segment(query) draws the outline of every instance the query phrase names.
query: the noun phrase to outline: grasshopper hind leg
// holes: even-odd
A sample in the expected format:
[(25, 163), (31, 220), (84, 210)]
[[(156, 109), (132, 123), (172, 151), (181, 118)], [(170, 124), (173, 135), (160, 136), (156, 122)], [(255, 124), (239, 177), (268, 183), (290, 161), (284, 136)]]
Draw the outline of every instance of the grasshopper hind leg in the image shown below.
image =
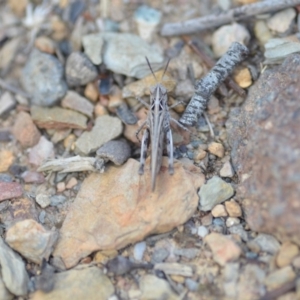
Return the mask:
[(139, 173), (140, 175), (144, 174), (144, 167), (147, 154), (147, 151), (149, 143), (149, 129), (145, 129), (143, 135), (141, 145), (141, 151), (140, 162)]
[(167, 149), (169, 164), (168, 168), (169, 170), (169, 174), (174, 174), (173, 159), (174, 161), (173, 154), (173, 141), (171, 129), (169, 128), (166, 132), (166, 139)]

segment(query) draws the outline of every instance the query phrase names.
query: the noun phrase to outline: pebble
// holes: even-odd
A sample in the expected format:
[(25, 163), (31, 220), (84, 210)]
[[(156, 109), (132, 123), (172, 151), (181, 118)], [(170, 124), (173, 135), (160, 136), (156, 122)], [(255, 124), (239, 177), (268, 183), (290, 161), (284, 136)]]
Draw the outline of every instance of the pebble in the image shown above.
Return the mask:
[(188, 278), (185, 279), (185, 284), (188, 289), (189, 290), (194, 292), (198, 290), (199, 288), (200, 283), (192, 279)]
[(281, 246), (276, 258), (276, 262), (278, 267), (281, 268), (286, 266), (292, 263), (293, 259), (299, 254), (299, 248), (297, 245), (290, 242), (284, 242)]
[(22, 196), (23, 192), (23, 190), (22, 185), (16, 182), (0, 182), (0, 201), (6, 200), (19, 197)]
[(163, 262), (170, 254), (169, 250), (165, 248), (157, 248), (159, 249), (155, 249), (152, 255), (151, 259), (151, 263), (153, 263), (154, 264)]
[(90, 118), (93, 116), (94, 106), (91, 102), (74, 91), (69, 90), (61, 102), (62, 107), (71, 109), (79, 112), (89, 117)]
[(210, 234), (206, 236), (204, 240), (208, 245), (209, 246), (213, 253), (213, 258), (216, 262), (222, 266), (225, 266), (227, 262), (232, 261), (233, 261), (239, 258), (242, 253), (242, 251), (240, 247), (233, 241), (227, 236), (217, 233), (210, 233)]
[(34, 165), (39, 166), (45, 161), (48, 159), (53, 158), (55, 157), (54, 148), (54, 147), (53, 143), (49, 141), (43, 136), (41, 136), (39, 142), (33, 147), (31, 149), (29, 153), (29, 162)]
[(0, 182), (12, 182), (13, 180), (13, 176), (9, 174), (1, 173), (0, 174)]
[[(72, 130), (70, 129), (57, 129), (59, 130), (55, 130), (55, 131), (51, 138), (51, 142), (55, 144), (56, 144), (62, 141), (69, 136)], [(49, 129), (48, 131), (52, 131), (53, 133), (53, 129)]]
[(247, 68), (243, 68), (235, 70), (233, 77), (235, 82), (242, 88), (247, 88), (252, 85), (252, 77), (249, 69)]
[(97, 34), (92, 34), (86, 35), (82, 37), (82, 43), (84, 48), (84, 52), (94, 65), (100, 65), (102, 61), (102, 50), (104, 42), (104, 40), (100, 38), (99, 39), (99, 34), (95, 33)]
[(228, 215), (226, 210), (225, 209), (224, 205), (220, 204), (217, 205), (213, 208), (211, 212), (213, 217), (217, 218), (220, 217), (227, 217)]
[(137, 25), (138, 32), (140, 37), (144, 40), (150, 42), (160, 22), (162, 17), (162, 13), (158, 10), (152, 8), (146, 5), (141, 5), (134, 13), (134, 19)]
[(274, 14), (271, 18), (268, 19), (267, 24), (270, 30), (280, 34), (285, 33), (287, 33), (291, 28), (296, 16), (296, 12), (294, 8), (288, 8)]
[(44, 259), (48, 260), (58, 236), (57, 232), (45, 230), (43, 226), (38, 223), (35, 220), (29, 219), (18, 222), (8, 229), (6, 235), (6, 241), (12, 249), (13, 249), (29, 260), (38, 264), (41, 264)]
[(197, 232), (198, 235), (202, 238), (204, 238), (209, 233), (207, 227), (203, 226), (199, 226)]
[(133, 250), (133, 253), (135, 260), (142, 261), (144, 253), (146, 249), (146, 245), (147, 246), (145, 242), (138, 242), (140, 243), (136, 243)]
[(6, 244), (0, 236), (0, 260), (2, 280), (9, 291), (13, 294), (17, 296), (23, 296), (27, 295), (28, 289), (29, 277), (26, 270), (25, 265), (21, 257), (9, 247)]
[(77, 140), (75, 144), (76, 148), (76, 152), (85, 155), (89, 154), (96, 151), (96, 150), (107, 142), (116, 138), (121, 135), (122, 131), (122, 123), (118, 118), (105, 115), (96, 118), (94, 126), (90, 132), (84, 132)]
[[(92, 173), (83, 182), (80, 190), (67, 215), (60, 232), (61, 235), (53, 256), (61, 256), (67, 268), (75, 265), (82, 258), (97, 250), (106, 249), (119, 249), (142, 240), (149, 235), (167, 232), (186, 222), (194, 213), (196, 208), (198, 199), (196, 191), (199, 186), (198, 178), (201, 174), (197, 167), (191, 166), (186, 170), (180, 162), (173, 163), (175, 171), (173, 176), (169, 176), (168, 172), (159, 172), (155, 193), (151, 192), (150, 165), (150, 160), (146, 159), (145, 172), (143, 176), (138, 175), (139, 162), (131, 158), (121, 167), (110, 166), (105, 173)], [(162, 169), (167, 169), (168, 159), (163, 156)], [(83, 222), (78, 222), (78, 218), (83, 215), (90, 216)], [(90, 205), (86, 205), (86, 195), (89, 195)], [(165, 218), (165, 211), (169, 211), (168, 218)], [(87, 237), (86, 232), (91, 233)], [(84, 248), (80, 247), (84, 243)]]
[(209, 143), (208, 150), (211, 154), (215, 155), (220, 158), (224, 157), (224, 156), (225, 151), (223, 145), (221, 143), (213, 142), (210, 145)]
[(21, 81), (24, 88), (31, 96), (31, 104), (42, 106), (50, 106), (56, 103), (64, 96), (67, 91), (67, 87), (66, 83), (64, 79), (64, 70), (63, 66), (57, 58), (49, 54), (43, 53), (36, 49), (34, 49), (31, 53), (27, 61), (25, 66), (22, 71), (21, 77)]
[(8, 171), (10, 167), (13, 163), (15, 159), (14, 155), (11, 151), (3, 149), (4, 150), (0, 150), (0, 172), (4, 172)]
[(44, 182), (45, 180), (45, 178), (42, 173), (41, 173), (34, 171), (26, 171), (22, 173), (21, 176), (25, 183), (35, 183), (40, 184)]
[(278, 241), (272, 236), (267, 234), (260, 233), (253, 241), (255, 243), (259, 246), (261, 251), (266, 252), (270, 254), (275, 254), (279, 251), (280, 247), (280, 245)]
[(9, 130), (3, 129), (5, 130), (0, 130), (0, 142), (8, 142), (12, 140), (12, 136)]
[(293, 259), (292, 263), (293, 267), (299, 270), (300, 268), (300, 256), (297, 256), (297, 257)]
[(33, 122), (31, 116), (27, 113), (22, 111), (20, 112), (19, 112), (15, 120), (14, 126), (12, 131), (15, 138), (20, 142), (21, 146), (25, 148), (32, 147), (38, 143), (40, 139), (41, 135), (35, 124)]
[(84, 92), (84, 96), (93, 102), (96, 102), (98, 100), (99, 94), (98, 90), (94, 84), (92, 83), (88, 83), (85, 88)]
[(71, 177), (67, 183), (66, 185), (66, 189), (70, 189), (74, 188), (77, 184), (78, 182), (76, 178), (75, 177)]
[(128, 125), (132, 125), (136, 124), (138, 120), (134, 113), (129, 109), (126, 103), (123, 103), (116, 108), (116, 113), (118, 117), (122, 120), (122, 122)]
[(194, 259), (199, 253), (199, 249), (195, 248), (186, 248), (188, 249), (182, 248), (184, 249), (175, 249), (174, 252), (175, 255), (184, 257), (188, 259)]
[(0, 97), (0, 116), (9, 111), (16, 105), (16, 101), (12, 95), (10, 94), (12, 93), (5, 91)]
[(117, 85), (113, 85), (109, 88), (109, 92), (108, 96), (109, 100), (108, 104), (108, 108), (113, 109), (118, 107), (124, 103), (124, 102), (122, 98), (122, 93), (120, 88)]
[(61, 195), (55, 195), (51, 197), (50, 198), (50, 205), (53, 206), (58, 206), (64, 203), (67, 199), (65, 196)]
[(14, 294), (13, 296), (6, 287), (1, 276), (0, 277), (0, 299), (3, 300), (11, 300), (14, 298)]
[(243, 44), (247, 45), (250, 39), (250, 34), (247, 29), (243, 26), (237, 23), (234, 23), (230, 25), (226, 25), (222, 26), (213, 33), (212, 38), (212, 45), (213, 51), (216, 57), (220, 57), (226, 53), (226, 52), (233, 42), (239, 42)]
[(52, 291), (48, 292), (44, 292), (39, 290), (30, 295), (32, 300), (40, 300), (65, 299), (63, 300), (89, 299), (106, 300), (113, 295), (114, 291), (114, 287), (108, 277), (104, 275), (102, 270), (95, 266), (86, 268), (69, 270), (64, 272), (54, 273), (54, 287)]
[(230, 162), (228, 161), (226, 162), (225, 162), (220, 170), (220, 173), (219, 173), (221, 177), (225, 177), (232, 178), (234, 176), (234, 172)]
[(38, 218), (39, 222), (43, 224), (45, 223), (46, 212), (43, 210), (42, 210), (39, 215)]
[(183, 264), (184, 263), (158, 263), (154, 265), (154, 270), (158, 270), (162, 271), (166, 274), (171, 275), (177, 275), (187, 277), (192, 277), (193, 275), (193, 270), (191, 266)]
[(97, 117), (107, 115), (108, 113), (107, 109), (100, 103), (97, 103), (94, 108), (94, 112)]
[(243, 224), (236, 224), (234, 225), (229, 227), (228, 230), (231, 234), (234, 234), (239, 236), (243, 241), (247, 242), (248, 240), (248, 235), (246, 231), (244, 229), (242, 225)]
[(264, 281), (264, 283), (269, 291), (272, 290), (276, 289), (282, 286), (286, 283), (290, 282), (295, 279), (296, 275), (291, 266), (286, 266), (286, 267), (276, 270), (267, 275), (267, 276)]
[(227, 211), (229, 216), (232, 217), (237, 218), (242, 216), (242, 210), (240, 206), (236, 201), (232, 200), (224, 202), (226, 210)]
[(236, 225), (240, 223), (240, 219), (233, 217), (228, 217), (226, 221), (226, 226), (229, 227)]
[(161, 279), (154, 275), (143, 275), (139, 281), (139, 286), (142, 294), (140, 298), (141, 299), (145, 300), (162, 299), (175, 300), (179, 300), (179, 296), (177, 296), (170, 286), (166, 280)]
[(201, 218), (201, 224), (204, 226), (208, 226), (212, 224), (212, 214), (210, 213), (206, 215)]
[(51, 204), (50, 195), (42, 193), (38, 194), (37, 194), (35, 199), (38, 204), (43, 208), (45, 208)]
[(95, 80), (98, 75), (97, 69), (96, 68), (90, 60), (84, 53), (78, 52), (72, 52), (67, 59), (66, 64), (66, 77), (68, 85), (74, 87), (85, 85)]
[(65, 182), (59, 182), (59, 184), (58, 182), (56, 186), (57, 192), (58, 193), (63, 193), (61, 192), (65, 191), (66, 187)]
[(257, 38), (261, 45), (264, 45), (267, 41), (273, 37), (272, 34), (269, 29), (265, 21), (263, 20), (256, 20), (255, 24), (254, 25), (254, 33), (256, 38)]
[(230, 184), (224, 181), (220, 178), (217, 176), (215, 176), (208, 180), (206, 184), (202, 186), (198, 194), (200, 198), (199, 206), (199, 210), (206, 211), (208, 211), (212, 209), (215, 205), (219, 204), (232, 197), (234, 193), (234, 190)]
[(45, 52), (49, 54), (55, 54), (55, 45), (53, 41), (49, 37), (45, 36), (40, 36), (36, 38), (34, 44), (36, 48), (42, 52)]
[(22, 37), (16, 37), (9, 40), (1, 47), (0, 52), (0, 69), (1, 71), (1, 68), (3, 73), (7, 72), (13, 61), (14, 60), (18, 50), (21, 45), (22, 41)]
[(31, 116), (33, 120), (37, 125), (37, 126), (41, 128), (52, 129), (66, 129), (70, 128), (79, 129), (86, 129), (87, 117), (77, 112), (68, 109), (64, 109), (60, 107), (46, 108), (34, 106), (31, 109)]
[(207, 154), (207, 152), (201, 149), (197, 149), (194, 153), (194, 158), (196, 162), (201, 160), (205, 158)]
[[(107, 68), (112, 71), (116, 73), (138, 78), (143, 78), (152, 72), (147, 66), (145, 59), (146, 56), (152, 65), (153, 71), (158, 70), (157, 66), (161, 66), (163, 62), (163, 57), (162, 53), (151, 46), (138, 36), (128, 33), (103, 33), (100, 35), (104, 38), (106, 45), (103, 57), (103, 61)], [(123, 49), (122, 53), (120, 55), (120, 49)]]

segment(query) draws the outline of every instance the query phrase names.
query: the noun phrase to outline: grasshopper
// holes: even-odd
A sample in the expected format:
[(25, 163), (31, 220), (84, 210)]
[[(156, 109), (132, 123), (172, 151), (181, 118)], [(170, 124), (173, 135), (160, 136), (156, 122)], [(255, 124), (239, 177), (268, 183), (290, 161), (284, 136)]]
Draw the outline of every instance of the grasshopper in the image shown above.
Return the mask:
[[(148, 59), (146, 58), (147, 63), (156, 81), (156, 84), (150, 88), (150, 104), (146, 103), (142, 99), (138, 98), (138, 100), (148, 108), (148, 115), (146, 120), (139, 128), (136, 133), (137, 138), (139, 139), (138, 135), (143, 128), (145, 128), (141, 143), (141, 151), (139, 173), (141, 176), (144, 172), (144, 166), (150, 141), (151, 141), (151, 165), (150, 163), (151, 171), (152, 191), (155, 191), (156, 177), (161, 168), (163, 152), (164, 140), (165, 140), (169, 160), (168, 165), (169, 174), (174, 174), (173, 159), (173, 142), (172, 133), (170, 125), (170, 121), (173, 121), (183, 128), (186, 129), (174, 119), (170, 117), (169, 109), (179, 104), (178, 102), (170, 107), (166, 104), (168, 99), (167, 90), (161, 83), (158, 83), (157, 79), (152, 69)], [(170, 62), (168, 61), (163, 73), (161, 80), (161, 82)]]

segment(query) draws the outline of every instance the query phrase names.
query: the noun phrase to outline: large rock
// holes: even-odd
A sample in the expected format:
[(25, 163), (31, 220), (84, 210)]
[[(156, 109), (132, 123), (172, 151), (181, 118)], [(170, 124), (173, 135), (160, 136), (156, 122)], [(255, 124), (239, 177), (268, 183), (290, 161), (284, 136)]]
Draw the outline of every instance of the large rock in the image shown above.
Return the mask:
[(300, 245), (300, 220), (299, 216), (300, 212), (299, 198), (300, 192), (300, 137), (299, 133), (300, 115), (300, 103), (299, 99), (300, 89), (300, 54), (294, 54), (289, 56), (281, 66), (265, 71), (257, 82), (251, 89), (245, 103), (242, 108), (233, 110), (227, 124), (229, 139), (232, 149), (231, 154), (233, 165), (241, 181), (237, 194), (244, 199), (243, 203), (247, 220), (252, 230), (275, 234), (279, 240), (290, 240)]
[(184, 167), (181, 162), (175, 162), (174, 167), (175, 171), (172, 177), (168, 172), (168, 159), (164, 158), (161, 170), (158, 175), (156, 188), (155, 192), (151, 192), (151, 178), (148, 159), (143, 176), (138, 175), (139, 163), (131, 158), (121, 167), (110, 166), (106, 173), (100, 174), (94, 173), (85, 179), (77, 196), (67, 216), (61, 229), (58, 244), (53, 254), (62, 258), (67, 268), (74, 266), (82, 258), (97, 250), (120, 249), (128, 245), (143, 240), (147, 235), (166, 232), (185, 222), (192, 216), (196, 209), (198, 200), (197, 190), (204, 180), (198, 168), (192, 165)]

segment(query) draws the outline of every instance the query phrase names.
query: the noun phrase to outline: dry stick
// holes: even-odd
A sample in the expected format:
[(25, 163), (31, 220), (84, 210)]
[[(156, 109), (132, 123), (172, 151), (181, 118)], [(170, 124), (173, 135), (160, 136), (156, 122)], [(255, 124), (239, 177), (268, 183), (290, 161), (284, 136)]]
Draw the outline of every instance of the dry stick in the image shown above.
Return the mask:
[(248, 17), (280, 10), (286, 8), (295, 6), (300, 4), (300, 0), (269, 0), (242, 6), (231, 9), (227, 11), (216, 14), (193, 19), (181, 22), (175, 23), (170, 23), (164, 24), (161, 30), (161, 36), (167, 36), (188, 34), (216, 27), (236, 21), (244, 19)]
[(248, 51), (247, 47), (235, 41), (230, 47), (226, 53), (222, 56), (216, 64), (205, 77), (196, 82), (195, 87), (195, 91), (194, 95), (190, 101), (179, 121), (179, 122), (185, 126), (191, 126), (195, 125), (198, 119), (201, 115), (205, 109), (208, 101), (211, 95), (233, 70), (236, 66), (238, 64), (248, 55)]
[[(211, 68), (215, 65), (215, 61), (210, 57), (207, 55), (202, 51), (197, 46), (190, 37), (186, 36), (182, 36), (182, 38), (190, 47), (196, 54), (200, 56), (207, 66)], [(232, 88), (239, 96), (244, 97), (246, 93), (245, 92), (243, 89), (230, 78), (227, 78), (225, 81), (231, 89)]]

